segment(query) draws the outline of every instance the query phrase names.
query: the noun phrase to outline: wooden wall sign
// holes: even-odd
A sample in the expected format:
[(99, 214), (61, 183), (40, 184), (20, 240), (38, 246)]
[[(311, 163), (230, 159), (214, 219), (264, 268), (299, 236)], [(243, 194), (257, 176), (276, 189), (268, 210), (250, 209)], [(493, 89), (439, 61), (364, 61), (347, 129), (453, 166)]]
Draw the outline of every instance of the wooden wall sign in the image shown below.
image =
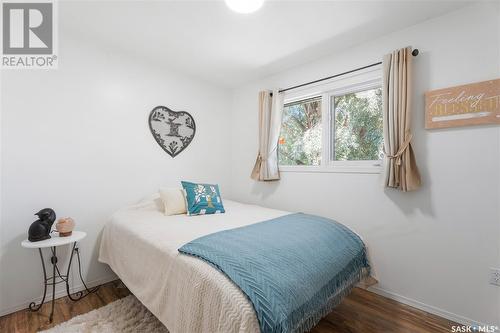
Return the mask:
[(425, 93), (425, 129), (443, 128), (461, 126), (487, 124), (500, 124), (500, 79), (481, 82), (431, 91)]

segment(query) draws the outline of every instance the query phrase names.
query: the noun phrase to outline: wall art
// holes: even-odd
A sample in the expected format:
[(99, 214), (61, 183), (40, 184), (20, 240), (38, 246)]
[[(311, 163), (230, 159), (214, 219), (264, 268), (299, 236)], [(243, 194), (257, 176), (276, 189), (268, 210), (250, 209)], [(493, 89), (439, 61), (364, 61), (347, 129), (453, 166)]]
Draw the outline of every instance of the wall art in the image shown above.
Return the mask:
[(195, 135), (196, 127), (193, 117), (187, 111), (173, 111), (164, 106), (156, 106), (151, 112), (149, 116), (149, 126), (152, 134), (156, 141), (162, 148), (166, 152), (172, 157), (176, 156), (184, 150), (192, 141)]

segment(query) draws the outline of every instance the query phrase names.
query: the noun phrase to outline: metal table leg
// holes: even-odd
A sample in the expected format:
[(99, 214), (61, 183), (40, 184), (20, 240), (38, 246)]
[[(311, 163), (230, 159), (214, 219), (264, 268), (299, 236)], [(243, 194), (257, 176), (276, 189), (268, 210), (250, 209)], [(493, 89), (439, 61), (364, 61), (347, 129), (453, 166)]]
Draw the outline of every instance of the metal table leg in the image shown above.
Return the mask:
[[(81, 267), (81, 263), (79, 251), (79, 248), (76, 247), (77, 243), (75, 242), (72, 249), (68, 265), (66, 277), (66, 286), (67, 296), (73, 301), (77, 301), (98, 290), (99, 286), (89, 289), (86, 284), (82, 276)], [(79, 277), (85, 289), (74, 293), (75, 297), (70, 294), (69, 279), (69, 274), (73, 258), (75, 251), (77, 255)], [(86, 293), (83, 292), (86, 291)]]
[[(67, 270), (66, 275), (62, 275), (57, 265), (58, 259), (56, 253), (56, 247), (51, 247), (52, 257), (51, 255), (52, 271), (52, 277), (48, 278), (43, 255), (41, 248), (38, 248), (43, 270), (44, 293), (41, 301), (37, 306), (35, 302), (29, 303), (29, 310), (34, 311), (38, 311), (42, 306), (45, 300), (48, 285), (52, 285), (52, 291), (51, 310), (49, 320), (52, 323), (55, 303), (55, 285), (59, 283), (65, 282), (67, 295), (72, 301), (77, 301), (91, 293), (96, 292), (99, 288), (99, 286), (89, 289), (85, 283), (82, 276), (80, 254), (75, 242), (72, 248)], [(70, 295), (69, 276), (73, 258), (75, 251), (77, 255), (79, 277), (85, 289)]]
[(57, 261), (56, 250), (56, 246), (52, 247), (52, 253), (51, 262), (53, 267), (52, 280), (52, 295), (51, 308), (51, 312), (49, 318), (49, 322), (52, 322), (53, 318), (54, 309), (55, 301), (55, 295), (56, 275), (56, 269)]
[(42, 299), (39, 305), (35, 305), (37, 304), (35, 302), (31, 302), (29, 305), (29, 310), (33, 311), (37, 311), (40, 309), (44, 302), (46, 296), (47, 288), (47, 277), (45, 265), (43, 255), (41, 248), (38, 248), (41, 260), (43, 271), (44, 278), (43, 279), (44, 287), (44, 291)]

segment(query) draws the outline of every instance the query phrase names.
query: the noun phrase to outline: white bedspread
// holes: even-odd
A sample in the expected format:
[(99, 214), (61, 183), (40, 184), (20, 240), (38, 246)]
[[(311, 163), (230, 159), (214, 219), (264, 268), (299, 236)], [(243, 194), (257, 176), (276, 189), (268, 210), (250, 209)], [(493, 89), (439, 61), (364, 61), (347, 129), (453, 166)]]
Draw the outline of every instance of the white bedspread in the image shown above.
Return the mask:
[(259, 324), (251, 303), (237, 286), (218, 270), (201, 260), (178, 253), (178, 248), (196, 238), (219, 231), (256, 223), (284, 215), (289, 212), (270, 209), (252, 205), (246, 205), (227, 200), (224, 201), (226, 214), (195, 216), (179, 215), (166, 217), (152, 201), (116, 212), (104, 229), (100, 248), (99, 261), (108, 264), (130, 290), (172, 333), (181, 332), (259, 332)]

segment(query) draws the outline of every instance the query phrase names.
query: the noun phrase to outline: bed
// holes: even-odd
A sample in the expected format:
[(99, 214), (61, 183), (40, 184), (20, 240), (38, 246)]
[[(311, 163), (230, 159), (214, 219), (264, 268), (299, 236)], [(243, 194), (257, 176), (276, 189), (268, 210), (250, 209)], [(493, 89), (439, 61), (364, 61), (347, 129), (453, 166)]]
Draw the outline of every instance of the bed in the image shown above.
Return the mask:
[(164, 216), (159, 199), (153, 196), (137, 205), (123, 209), (115, 213), (103, 231), (98, 261), (108, 264), (130, 290), (172, 333), (181, 332), (257, 332), (261, 331), (254, 307), (243, 291), (223, 273), (208, 263), (195, 257), (179, 253), (178, 249), (185, 244), (201, 237), (222, 231), (252, 225), (260, 222), (287, 216), (289, 212), (277, 210), (225, 200), (226, 213), (191, 217), (186, 215)]

